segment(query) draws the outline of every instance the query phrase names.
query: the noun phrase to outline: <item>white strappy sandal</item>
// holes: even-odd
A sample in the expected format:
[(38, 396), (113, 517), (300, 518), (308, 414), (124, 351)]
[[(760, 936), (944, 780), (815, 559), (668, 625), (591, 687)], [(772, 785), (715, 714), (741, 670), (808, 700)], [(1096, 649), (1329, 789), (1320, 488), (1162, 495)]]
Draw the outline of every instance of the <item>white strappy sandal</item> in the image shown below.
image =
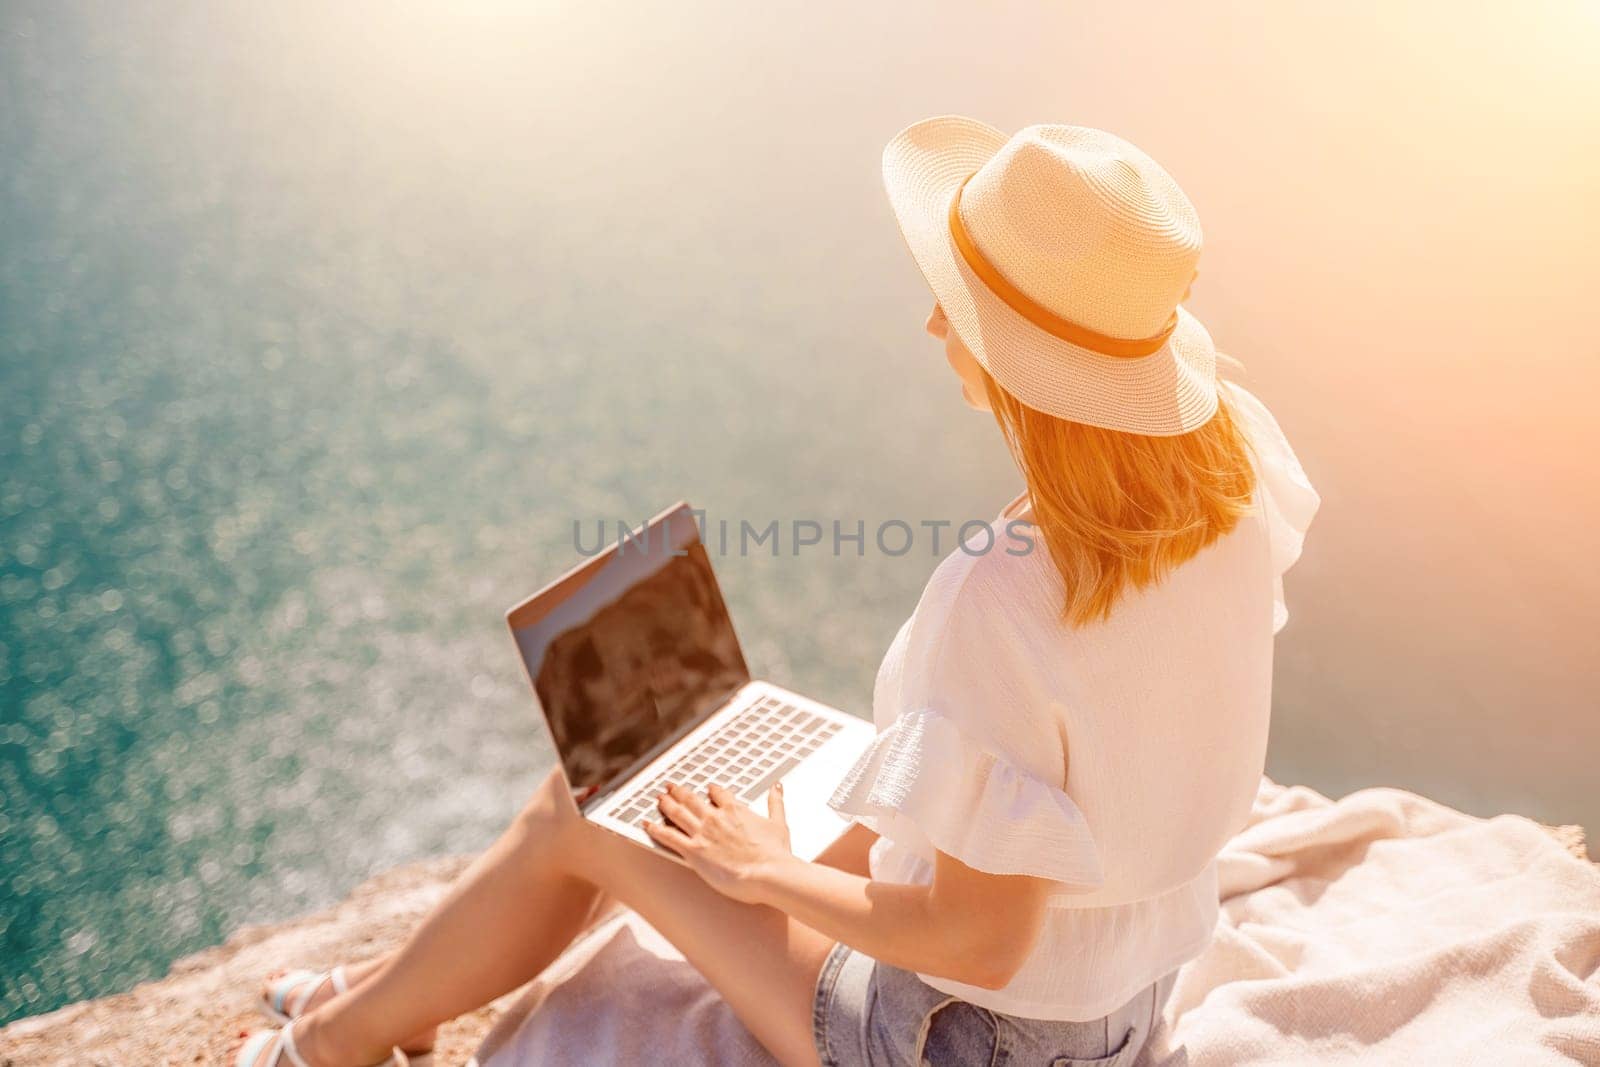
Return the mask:
[(325, 983), (331, 985), (337, 995), (348, 991), (349, 986), (344, 966), (338, 966), (327, 972), (315, 972), (303, 969), (291, 971), (279, 977), (258, 999), (258, 1009), (275, 1023), (282, 1025), (303, 1014), (306, 1004)]
[[(342, 965), (324, 973), (302, 969), (291, 971), (277, 978), (257, 1000), (257, 1006), (261, 1013), (282, 1027), (288, 1045), (288, 1026), (302, 1014), (308, 1002), (324, 984), (330, 984), (337, 996), (350, 989), (345, 969)], [(411, 1067), (434, 1067), (433, 1052), (408, 1054), (396, 1049), (397, 1053), (405, 1058), (401, 1061)], [(252, 1042), (262, 1034), (268, 1035), (260, 1047), (264, 1046), (277, 1031), (269, 1030), (252, 1036)], [(244, 1060), (242, 1050), (237, 1067), (255, 1067), (253, 1061)], [(297, 1054), (291, 1049), (288, 1053), (291, 1064), (301, 1067)], [(260, 1067), (275, 1067), (275, 1060)], [(392, 1059), (385, 1064), (396, 1062)], [(259, 1055), (259, 1047), (254, 1054)]]
[[(249, 1036), (232, 1063), (232, 1067), (280, 1067), (285, 1058), (292, 1067), (310, 1067), (297, 1050), (293, 1034), (293, 1020), (280, 1029), (259, 1031)], [(396, 1047), (388, 1058), (372, 1067), (417, 1067), (419, 1061), (408, 1057), (404, 1052)], [(262, 1055), (269, 1047), (273, 1049), (268, 1058), (263, 1059)], [(274, 1038), (279, 1039), (273, 1047)]]

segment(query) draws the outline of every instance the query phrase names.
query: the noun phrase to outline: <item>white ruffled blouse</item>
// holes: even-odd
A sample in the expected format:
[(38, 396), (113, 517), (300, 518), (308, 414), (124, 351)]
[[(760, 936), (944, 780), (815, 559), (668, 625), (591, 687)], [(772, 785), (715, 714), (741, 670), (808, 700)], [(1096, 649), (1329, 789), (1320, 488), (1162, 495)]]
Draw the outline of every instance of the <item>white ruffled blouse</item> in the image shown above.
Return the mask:
[(1224, 382), (1256, 453), (1257, 507), (1238, 526), (1156, 585), (1123, 598), (1108, 621), (1076, 629), (1060, 623), (1061, 582), (1041, 542), (1027, 555), (1009, 555), (1003, 537), (985, 554), (982, 534), (944, 559), (882, 661), (873, 696), (878, 737), (838, 786), (830, 805), (881, 835), (870, 854), (871, 874), (880, 881), (917, 884), (930, 882), (935, 849), (991, 874), (1030, 874), (1055, 881), (1042, 932), (1030, 956), (1008, 986), (993, 991), (923, 974), (934, 988), (1003, 1013), (1040, 1019), (1091, 1020), (1108, 1014), (1151, 983), (1200, 953), (1210, 940), (1218, 912), (1216, 855), (1247, 818), (1264, 765), (1270, 710), (1273, 637), (1287, 620), (1281, 576), (1295, 561), (1320, 500), (1273, 417), (1259, 400), (1238, 385)]

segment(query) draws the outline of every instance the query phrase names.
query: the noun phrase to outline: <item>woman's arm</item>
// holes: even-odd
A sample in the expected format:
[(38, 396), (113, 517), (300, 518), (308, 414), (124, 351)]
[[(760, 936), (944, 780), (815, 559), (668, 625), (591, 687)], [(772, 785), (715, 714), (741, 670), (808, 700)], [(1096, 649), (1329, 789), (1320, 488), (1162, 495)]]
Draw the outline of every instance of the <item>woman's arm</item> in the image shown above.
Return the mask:
[(1040, 878), (991, 874), (975, 870), (940, 852), (931, 886), (885, 884), (829, 866), (799, 860), (790, 850), (780, 788), (768, 797), (769, 817), (760, 816), (715, 785), (707, 799), (675, 785), (660, 800), (661, 809), (674, 825), (648, 824), (652, 837), (678, 852), (710, 885), (732, 898), (774, 907), (825, 934), (890, 965), (986, 988), (999, 988), (1008, 983), (1031, 951), (1042, 925), (1049, 882)]
[(1043, 921), (1048, 882), (1034, 877), (992, 875), (969, 867), (943, 853), (938, 853), (932, 885), (920, 886), (876, 882), (788, 855), (753, 873), (755, 900), (779, 909), (819, 931), (890, 965), (995, 990), (1009, 983), (1032, 949)]

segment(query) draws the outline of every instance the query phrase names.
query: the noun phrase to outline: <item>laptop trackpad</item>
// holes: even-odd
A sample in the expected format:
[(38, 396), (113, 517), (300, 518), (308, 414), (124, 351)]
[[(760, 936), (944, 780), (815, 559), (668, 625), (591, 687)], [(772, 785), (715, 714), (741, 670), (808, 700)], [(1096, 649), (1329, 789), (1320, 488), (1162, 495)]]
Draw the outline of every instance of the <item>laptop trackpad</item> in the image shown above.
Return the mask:
[(827, 806), (827, 801), (850, 763), (849, 759), (829, 758), (831, 743), (811, 759), (786, 761), (761, 787), (761, 794), (748, 801), (756, 812), (766, 814), (766, 797), (772, 783), (782, 778), (784, 785), (786, 814), (793, 852), (803, 859), (814, 860), (849, 827), (850, 821)]

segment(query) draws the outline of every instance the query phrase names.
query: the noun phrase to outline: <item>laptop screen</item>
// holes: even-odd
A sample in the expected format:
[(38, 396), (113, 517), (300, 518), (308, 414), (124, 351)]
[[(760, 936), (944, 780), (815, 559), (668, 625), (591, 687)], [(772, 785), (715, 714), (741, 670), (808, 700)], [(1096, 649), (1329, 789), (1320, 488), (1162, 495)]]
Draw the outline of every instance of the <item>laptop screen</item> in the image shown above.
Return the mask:
[(749, 673), (692, 513), (682, 504), (607, 549), (508, 614), (509, 623), (571, 786), (582, 796), (591, 786), (604, 790), (711, 713), (749, 680)]

